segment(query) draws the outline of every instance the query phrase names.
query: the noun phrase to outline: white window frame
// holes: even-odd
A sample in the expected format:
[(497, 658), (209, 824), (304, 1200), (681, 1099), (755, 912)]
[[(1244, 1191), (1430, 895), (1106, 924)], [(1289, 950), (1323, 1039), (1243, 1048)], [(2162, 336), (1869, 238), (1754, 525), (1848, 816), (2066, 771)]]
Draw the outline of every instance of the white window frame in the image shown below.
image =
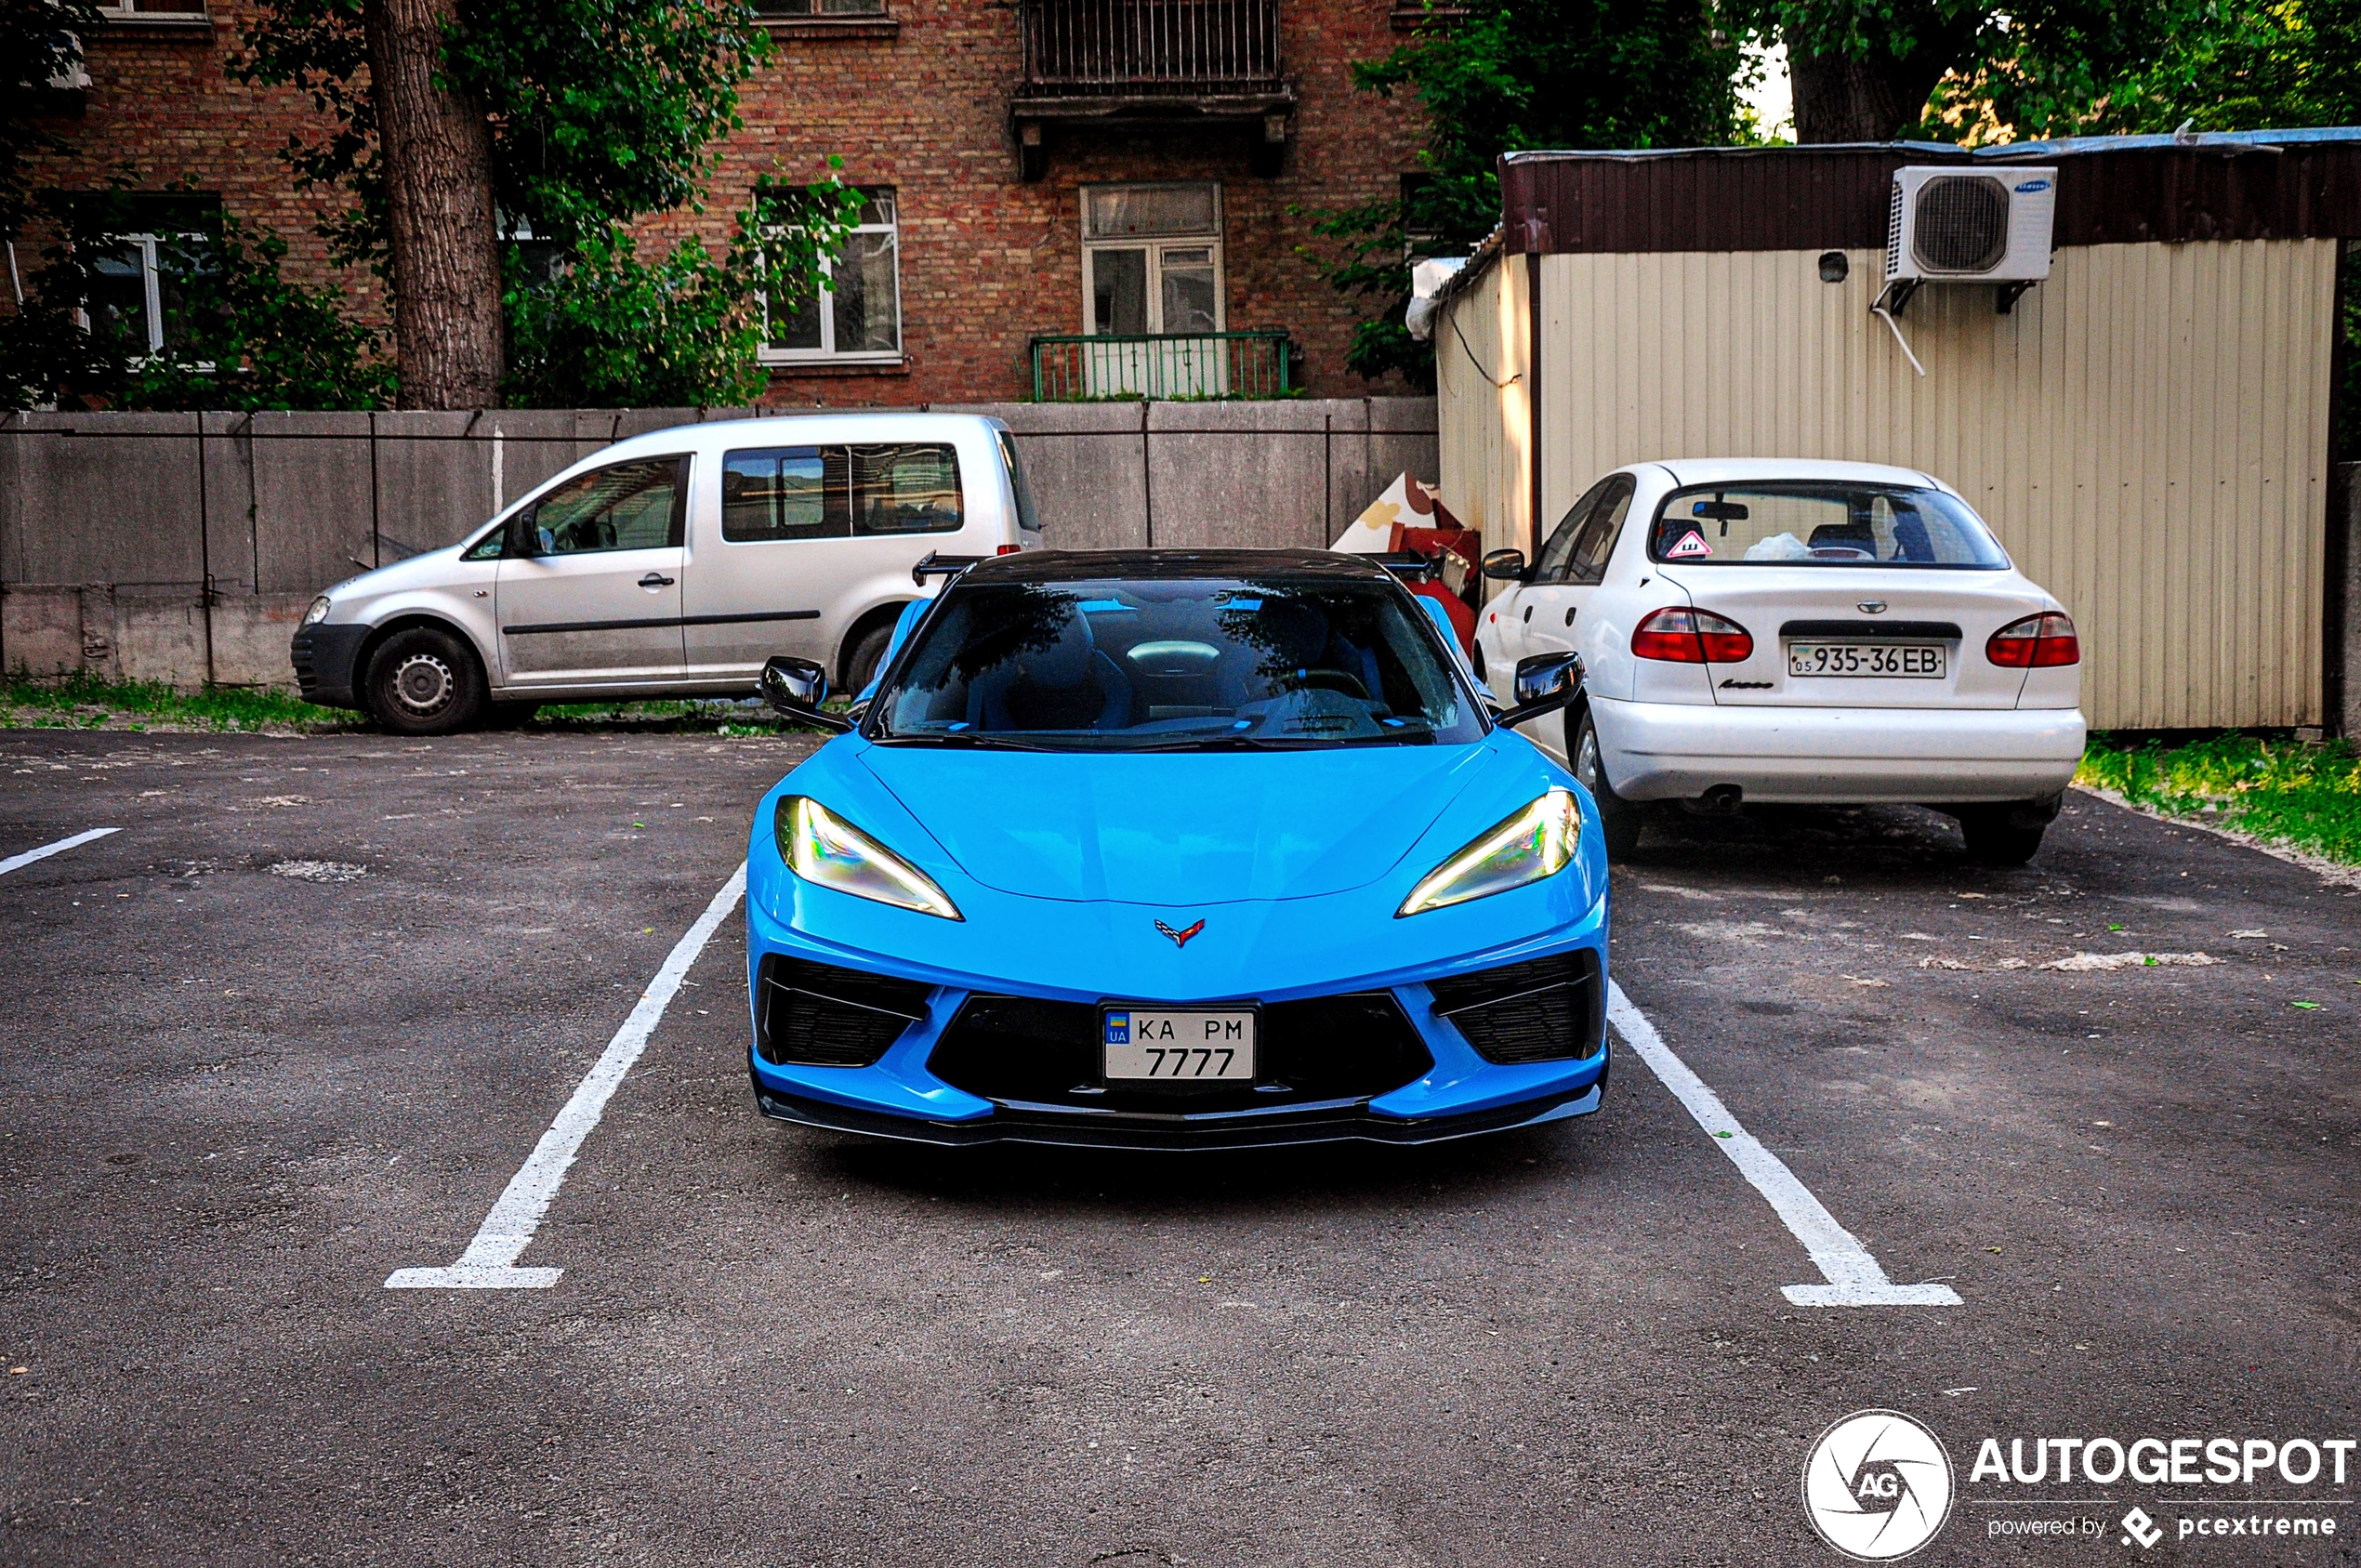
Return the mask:
[(823, 257), (819, 317), (822, 342), (818, 348), (779, 347), (770, 343), (770, 310), (767, 293), (761, 296), (764, 340), (758, 351), (758, 362), (767, 365), (833, 364), (901, 364), (904, 358), (904, 324), (901, 269), (900, 224), (901, 194), (898, 187), (878, 187), (877, 191), (891, 191), (891, 220), (880, 223), (864, 223), (854, 226), (847, 239), (856, 235), (885, 233), (893, 237), (893, 275), (896, 347), (890, 350), (838, 351), (835, 347), (835, 320), (832, 283), (837, 257)]
[[(139, 250), (145, 310), (150, 336), (146, 355), (135, 357), (134, 363), (143, 365), (161, 356), (165, 351), (160, 278), (156, 256), (158, 244), (167, 240), (202, 240), (207, 237), (198, 231), (164, 235), (145, 231), (106, 235), (108, 247), (128, 248), (136, 244)], [(93, 323), (86, 310), (75, 311), (76, 323), (86, 334), (93, 330)], [(211, 373), (213, 366), (208, 361), (194, 367), (201, 373)]]
[(166, 9), (144, 7), (135, 0), (95, 0), (94, 7), (101, 17), (110, 21), (188, 26), (211, 25), (210, 3), (201, 3), (193, 7)]
[[(1079, 218), (1083, 236), (1081, 306), (1082, 333), (1099, 336), (1094, 312), (1096, 257), (1102, 250), (1147, 250), (1149, 271), (1146, 282), (1149, 336), (1167, 336), (1163, 320), (1162, 268), (1164, 252), (1168, 249), (1192, 250), (1209, 249), (1215, 282), (1214, 332), (1226, 332), (1226, 261), (1222, 238), (1224, 209), (1221, 182), (1198, 180), (1108, 182), (1082, 187)], [(1203, 234), (1092, 238), (1089, 233), (1089, 204), (1092, 193), (1099, 191), (1184, 188), (1209, 188), (1213, 193), (1211, 231)]]

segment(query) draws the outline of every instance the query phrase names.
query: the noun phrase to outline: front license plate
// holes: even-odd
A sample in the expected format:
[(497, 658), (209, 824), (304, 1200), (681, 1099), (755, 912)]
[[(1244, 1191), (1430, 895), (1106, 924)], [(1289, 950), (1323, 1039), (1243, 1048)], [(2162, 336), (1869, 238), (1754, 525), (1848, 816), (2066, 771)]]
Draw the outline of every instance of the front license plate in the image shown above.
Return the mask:
[(1251, 1082), (1255, 1076), (1256, 1015), (1248, 1009), (1181, 1009), (1108, 1007), (1101, 1010), (1104, 1075), (1109, 1082)]
[(1946, 674), (1946, 649), (1942, 644), (1860, 643), (1788, 643), (1787, 647), (1790, 677), (1875, 677), (1940, 679)]

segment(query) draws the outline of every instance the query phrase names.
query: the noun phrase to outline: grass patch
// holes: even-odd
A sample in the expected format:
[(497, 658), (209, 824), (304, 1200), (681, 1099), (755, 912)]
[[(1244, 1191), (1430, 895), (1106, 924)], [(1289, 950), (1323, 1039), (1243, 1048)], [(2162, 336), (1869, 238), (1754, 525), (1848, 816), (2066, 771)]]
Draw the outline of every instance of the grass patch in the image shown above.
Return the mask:
[(2169, 747), (2155, 740), (2138, 745), (2116, 744), (2104, 734), (2094, 737), (2077, 773), (2077, 783), (2116, 791), (2132, 801), (2170, 815), (2196, 816), (2268, 840), (2348, 863), (2361, 863), (2361, 758), (2347, 740), (2323, 745), (2259, 738), (2234, 732)]
[(0, 728), (141, 730), (160, 728), (239, 731), (346, 727), (359, 720), (356, 715), (311, 705), (276, 689), (210, 686), (191, 694), (159, 682), (108, 682), (83, 672), (61, 677), (35, 677), (20, 671), (7, 677), (0, 696)]
[[(191, 693), (156, 682), (108, 682), (84, 673), (39, 678), (19, 671), (0, 688), (0, 729), (106, 730), (110, 731), (185, 730), (251, 732), (268, 730), (310, 731), (375, 728), (372, 720), (358, 712), (313, 705), (280, 689), (214, 686)], [(549, 705), (540, 708), (527, 730), (615, 730), (746, 736), (784, 734), (807, 728), (788, 722), (763, 705), (714, 699)]]

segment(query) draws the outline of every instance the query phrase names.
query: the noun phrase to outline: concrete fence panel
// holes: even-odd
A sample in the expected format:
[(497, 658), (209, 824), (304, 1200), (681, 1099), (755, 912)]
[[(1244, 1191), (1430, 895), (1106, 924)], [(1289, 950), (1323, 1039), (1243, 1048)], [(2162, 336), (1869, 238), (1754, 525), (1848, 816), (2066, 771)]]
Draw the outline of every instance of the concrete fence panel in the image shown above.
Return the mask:
[[(654, 429), (764, 414), (750, 410), (640, 409), (377, 413), (14, 415), (0, 421), (0, 660), (8, 669), (178, 683), (288, 684), (287, 641), (309, 600), (347, 576), (453, 543), (563, 468), (620, 439)], [(1062, 548), (1316, 546), (1331, 538), (1401, 470), (1436, 478), (1435, 408), (1431, 399), (1375, 399), (1236, 403), (984, 404), (968, 407), (1009, 423), (1051, 545)]]
[(373, 522), (375, 444), (368, 413), (297, 414), (263, 412), (253, 415), (244, 438), (251, 443), (254, 481), (253, 532), (256, 567), (252, 591), (270, 595), (316, 593), (320, 586), (376, 564)]
[(470, 446), (470, 427), (490, 416), (462, 413), (397, 412), (374, 415), (375, 471), (370, 519), (374, 544), (373, 564), (385, 565), (451, 544), (495, 513), (495, 468), (488, 453)]

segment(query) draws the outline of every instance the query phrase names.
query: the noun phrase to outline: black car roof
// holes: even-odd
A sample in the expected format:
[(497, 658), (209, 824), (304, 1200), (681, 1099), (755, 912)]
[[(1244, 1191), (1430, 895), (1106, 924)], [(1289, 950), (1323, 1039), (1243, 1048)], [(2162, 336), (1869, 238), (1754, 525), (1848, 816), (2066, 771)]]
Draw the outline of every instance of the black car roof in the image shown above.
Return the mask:
[(1297, 576), (1367, 582), (1388, 580), (1390, 573), (1367, 558), (1326, 550), (1293, 548), (1250, 549), (1200, 549), (1034, 550), (986, 559), (966, 572), (959, 581), (970, 583), (1048, 583), (1119, 578), (1174, 580)]

